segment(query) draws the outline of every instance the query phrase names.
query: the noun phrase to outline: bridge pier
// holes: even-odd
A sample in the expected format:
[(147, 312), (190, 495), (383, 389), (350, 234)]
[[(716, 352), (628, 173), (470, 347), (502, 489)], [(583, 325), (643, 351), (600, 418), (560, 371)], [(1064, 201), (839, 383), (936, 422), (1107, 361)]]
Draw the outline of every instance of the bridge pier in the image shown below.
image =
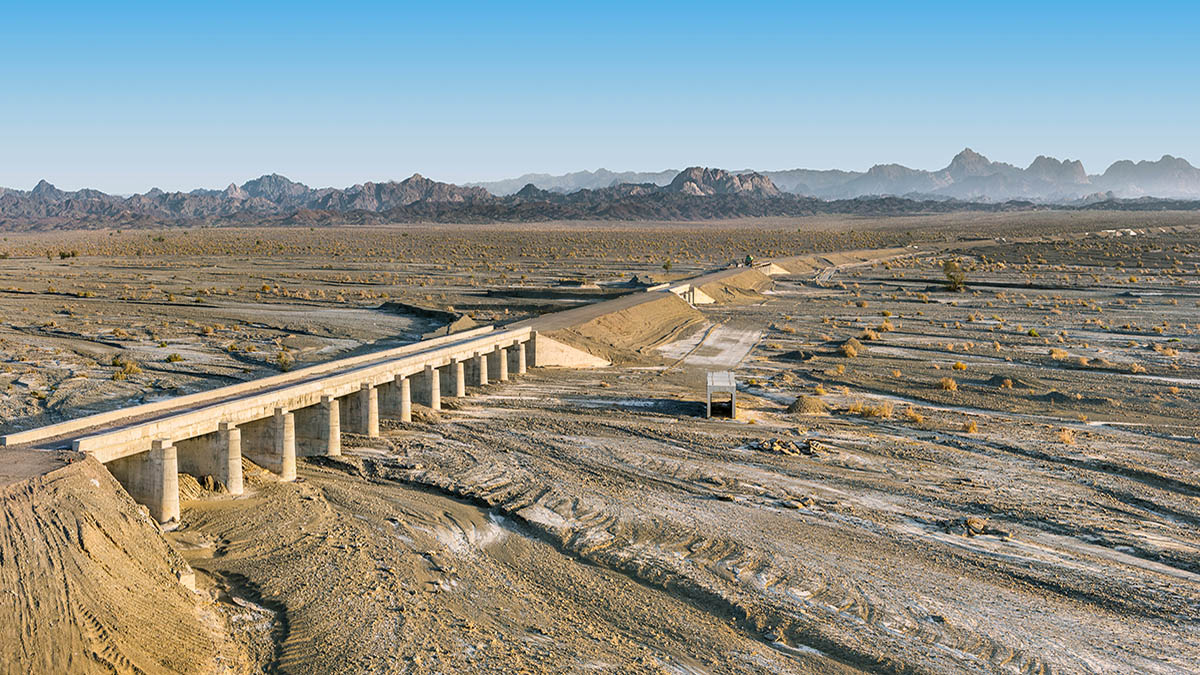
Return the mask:
[(487, 353), (479, 352), (474, 355), (473, 362), (473, 369), (476, 376), (472, 381), (478, 386), (485, 386), (489, 383), (488, 362)]
[(379, 413), (378, 390), (372, 385), (364, 382), (358, 391), (346, 397), (347, 404), (344, 408), (342, 416), (342, 428), (346, 431), (373, 437), (379, 437)]
[(520, 375), (527, 373), (527, 366), (526, 343), (519, 341), (514, 341), (514, 350), (516, 354), (516, 373)]
[(508, 380), (507, 349), (497, 344), (491, 353), (492, 368), (496, 374), (497, 381), (504, 382)]
[(341, 426), (340, 402), (336, 397), (323, 396), (319, 404), (295, 410), (296, 454), (300, 456), (341, 456), (340, 434)]
[(178, 455), (176, 449), (168, 439), (154, 440), (149, 451), (111, 461), (106, 466), (135, 501), (146, 506), (151, 517), (161, 525), (179, 521), (180, 513), (178, 483)]
[(452, 363), (451, 368), (453, 369), (454, 385), (454, 391), (453, 396), (460, 398), (466, 396), (465, 362), (461, 359), (457, 358)]
[(411, 423), (412, 419), (411, 386), (411, 381), (407, 376), (399, 375), (395, 381), (395, 386), (398, 387), (399, 399), (399, 418), (402, 423)]
[(441, 410), (441, 386), (439, 369), (431, 365), (426, 365), (424, 371), (422, 383), (425, 397), (424, 401), (431, 410)]
[(222, 421), (217, 432), (190, 439), (180, 440), (176, 444), (178, 470), (198, 478), (210, 476), (232, 495), (241, 495), (244, 491), (242, 465), (241, 431), (237, 426)]
[(293, 481), (296, 476), (296, 463), (295, 424), (294, 415), (283, 408), (276, 408), (273, 416), (242, 425), (243, 454), (253, 462), (277, 474), (282, 481)]

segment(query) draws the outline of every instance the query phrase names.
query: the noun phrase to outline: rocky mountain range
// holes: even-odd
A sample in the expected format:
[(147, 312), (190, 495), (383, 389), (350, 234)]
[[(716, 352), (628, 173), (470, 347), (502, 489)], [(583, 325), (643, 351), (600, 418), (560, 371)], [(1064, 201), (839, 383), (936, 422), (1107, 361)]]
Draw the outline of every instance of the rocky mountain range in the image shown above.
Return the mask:
[[(849, 199), (871, 196), (903, 196), (921, 199), (953, 199), (987, 202), (1000, 202), (1017, 199), (1052, 204), (1067, 204), (1076, 202), (1149, 197), (1176, 199), (1200, 199), (1200, 171), (1185, 160), (1167, 155), (1156, 161), (1118, 161), (1101, 174), (1089, 176), (1079, 160), (1061, 160), (1040, 155), (1025, 169), (1002, 162), (994, 162), (968, 148), (956, 155), (946, 167), (936, 170), (915, 169), (896, 164), (879, 164), (864, 172), (802, 169), (756, 172), (771, 180), (781, 192), (827, 199)], [(532, 174), (505, 181), (472, 184), (498, 195), (512, 194), (528, 183), (545, 190), (569, 192), (580, 189), (599, 189), (622, 183), (648, 183), (665, 186), (676, 178), (678, 171), (643, 173), (630, 172), (616, 173), (601, 169), (595, 172), (579, 172), (558, 176)]]
[(1088, 176), (1080, 162), (1039, 157), (1026, 169), (995, 162), (967, 148), (939, 171), (924, 171), (893, 164), (876, 166), (865, 172), (798, 170), (779, 172), (735, 172), (698, 166), (671, 173), (669, 181), (661, 174), (578, 173), (569, 180), (579, 184), (612, 178), (610, 185), (566, 191), (556, 178), (548, 189), (530, 181), (514, 193), (497, 195), (478, 185), (463, 186), (434, 181), (417, 174), (400, 182), (365, 183), (345, 188), (312, 188), (274, 173), (220, 190), (164, 191), (157, 189), (130, 196), (117, 196), (90, 189), (64, 192), (43, 179), (30, 191), (0, 188), (0, 229), (196, 225), (323, 225), (413, 222), (523, 222), (553, 220), (693, 220), (842, 213), (877, 215), (1039, 208), (1049, 205), (1119, 209), (1200, 208), (1200, 187), (1200, 171), (1184, 160), (1168, 156), (1154, 162), (1117, 162), (1099, 176)]

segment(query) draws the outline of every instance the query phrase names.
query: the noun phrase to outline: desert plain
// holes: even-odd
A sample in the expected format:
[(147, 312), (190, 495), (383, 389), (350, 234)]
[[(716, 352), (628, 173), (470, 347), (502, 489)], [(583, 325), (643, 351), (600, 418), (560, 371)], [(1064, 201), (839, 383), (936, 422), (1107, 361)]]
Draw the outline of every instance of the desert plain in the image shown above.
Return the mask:
[[(177, 526), (161, 534), (98, 463), (65, 452), (45, 453), (44, 466), (9, 462), (0, 469), (0, 666), (47, 673), (65, 662), (73, 672), (668, 672), (672, 673), (1009, 672), (1195, 672), (1200, 666), (1200, 225), (1194, 212), (1032, 212), (893, 218), (826, 217), (689, 223), (545, 223), (533, 225), (409, 225), (373, 228), (191, 228), (13, 233), (0, 240), (0, 434), (212, 388), (384, 348), (474, 325), (515, 323), (736, 265), (746, 257), (802, 261), (773, 276), (751, 269), (710, 290), (714, 304), (676, 303), (558, 328), (555, 337), (612, 363), (591, 369), (540, 369), (469, 391), (435, 411), (417, 406), (411, 424), (384, 418), (380, 438), (343, 434), (343, 455), (302, 460), (294, 483), (247, 464), (245, 494), (232, 497), (202, 477), (180, 476), (182, 515)], [(739, 382), (737, 418), (704, 417), (704, 375), (732, 370)], [(76, 465), (84, 473), (60, 476), (31, 486), (30, 473)], [(185, 568), (195, 574), (194, 591), (169, 576)]]

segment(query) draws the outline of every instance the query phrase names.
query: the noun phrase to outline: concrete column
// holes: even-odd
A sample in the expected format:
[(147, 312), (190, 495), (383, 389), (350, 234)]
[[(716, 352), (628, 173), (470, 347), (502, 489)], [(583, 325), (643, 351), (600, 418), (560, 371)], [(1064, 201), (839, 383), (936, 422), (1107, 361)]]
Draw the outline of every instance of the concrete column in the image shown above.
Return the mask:
[(428, 387), (428, 405), (433, 410), (440, 410), (441, 406), (440, 399), (441, 395), (440, 388), (440, 374), (438, 369), (431, 365), (426, 365), (425, 370), (425, 382)]
[(340, 406), (338, 399), (330, 396), (323, 396), (318, 404), (297, 410), (293, 413), (295, 417), (296, 439), (296, 455), (301, 456), (341, 456), (340, 435), (341, 431)]
[(345, 404), (341, 413), (343, 430), (372, 437), (379, 437), (379, 404), (377, 388), (367, 383), (363, 383), (358, 391), (345, 397)]
[(293, 481), (296, 476), (296, 440), (294, 415), (283, 408), (276, 408), (271, 417), (242, 425), (243, 454), (252, 461), (266, 469), (276, 473), (281, 481)]
[(496, 345), (493, 352), (493, 359), (496, 366), (497, 378), (500, 382), (504, 382), (508, 380), (508, 374), (507, 351), (503, 346)]
[(460, 398), (466, 396), (465, 373), (465, 365), (463, 361), (459, 359), (455, 359), (452, 363), (454, 382), (454, 396)]
[(222, 422), (217, 432), (190, 439), (180, 440), (176, 445), (178, 470), (201, 479), (209, 475), (232, 495), (243, 494), (243, 480), (241, 458), (241, 430), (231, 424)]
[(153, 441), (152, 448), (146, 452), (116, 460), (105, 465), (135, 501), (146, 506), (151, 517), (160, 524), (178, 522), (180, 515), (178, 481), (178, 457), (176, 448), (166, 439)]
[(409, 378), (404, 376), (398, 376), (398, 384), (400, 391), (400, 421), (406, 423), (411, 423), (412, 419), (411, 388)]
[(476, 368), (478, 375), (477, 386), (486, 386), (488, 383), (488, 359), (486, 353), (476, 353), (474, 359)]
[(515, 342), (515, 349), (517, 357), (517, 374), (526, 374), (527, 372), (526, 342)]
[(360, 424), (366, 436), (375, 437), (380, 436), (379, 423), (378, 398), (377, 389), (372, 385), (365, 383), (361, 386), (359, 394)]

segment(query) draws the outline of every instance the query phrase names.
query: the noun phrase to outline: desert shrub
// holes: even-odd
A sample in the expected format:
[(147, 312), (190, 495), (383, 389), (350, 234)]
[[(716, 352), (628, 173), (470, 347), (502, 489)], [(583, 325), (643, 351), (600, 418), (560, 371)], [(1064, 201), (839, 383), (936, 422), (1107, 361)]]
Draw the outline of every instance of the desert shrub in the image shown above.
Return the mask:
[(953, 364), (952, 368), (957, 371), (963, 371), (967, 369), (967, 365), (960, 361), (958, 361)]
[(1058, 440), (1064, 444), (1070, 445), (1074, 444), (1076, 436), (1075, 430), (1066, 428), (1061, 428), (1057, 433)]
[(854, 338), (850, 338), (841, 345), (840, 350), (843, 355), (848, 358), (856, 357), (863, 349), (861, 342)]
[(977, 433), (978, 427), (976, 420), (971, 419), (966, 421), (963, 425), (963, 431), (966, 433)]
[(1069, 357), (1069, 353), (1062, 349), (1058, 348), (1051, 348), (1049, 353), (1052, 359), (1057, 360), (1064, 360)]
[(180, 354), (176, 353), (171, 353), (166, 357), (166, 361), (170, 363), (175, 363), (183, 361), (184, 359)]
[(959, 261), (947, 260), (942, 264), (943, 273), (945, 277), (948, 290), (957, 292), (965, 289), (966, 273)]
[(939, 388), (946, 391), (957, 391), (958, 386), (956, 381), (954, 379), (947, 377), (942, 377), (939, 382)]

